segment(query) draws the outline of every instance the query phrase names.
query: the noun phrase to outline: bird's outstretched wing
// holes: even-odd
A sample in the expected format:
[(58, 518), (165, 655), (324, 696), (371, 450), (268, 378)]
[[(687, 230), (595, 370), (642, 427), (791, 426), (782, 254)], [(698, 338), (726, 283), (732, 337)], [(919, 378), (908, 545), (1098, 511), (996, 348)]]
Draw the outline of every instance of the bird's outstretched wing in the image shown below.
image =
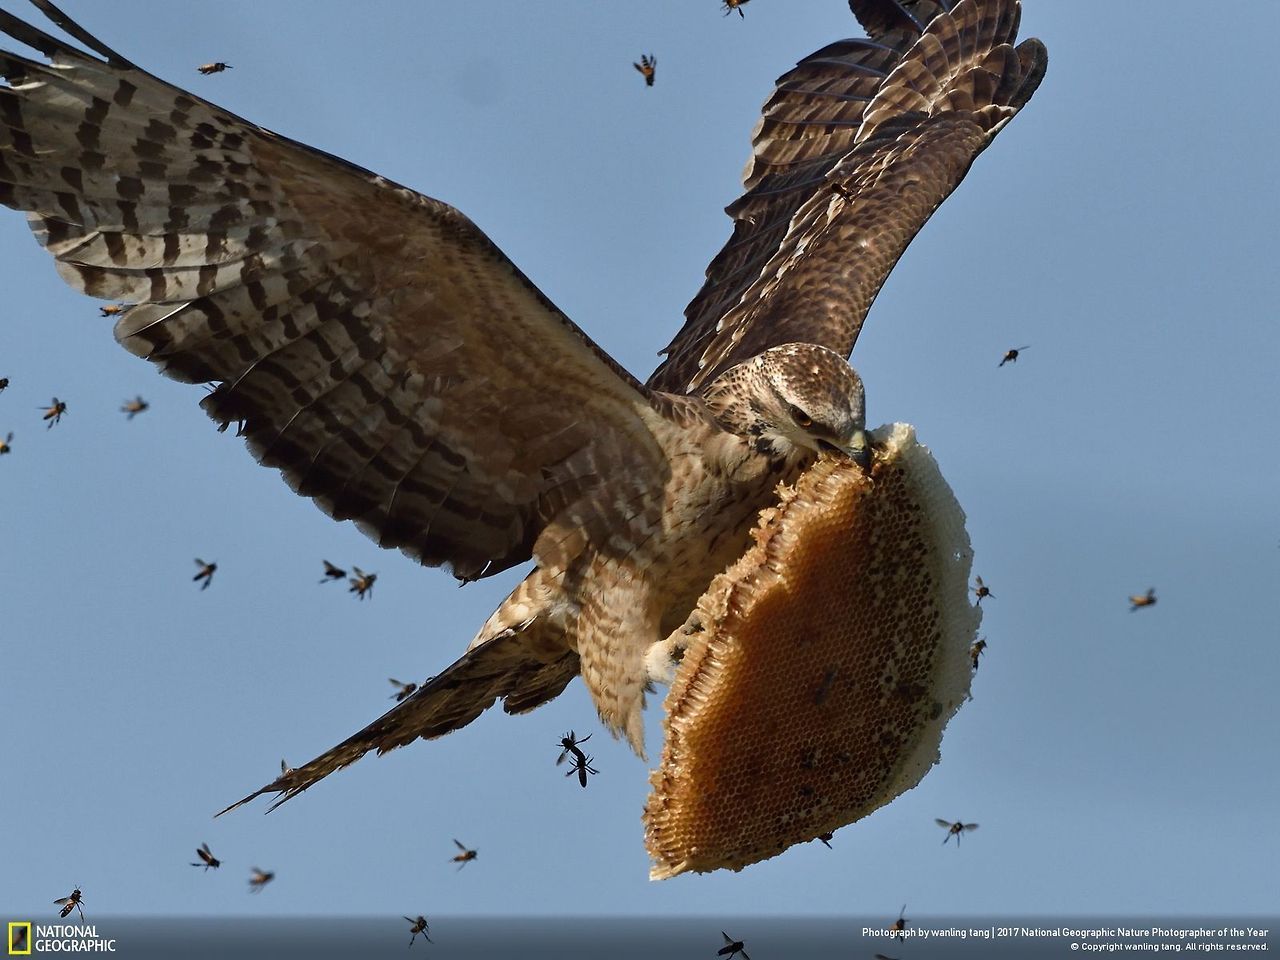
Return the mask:
[(911, 239), (963, 178), (975, 157), (1033, 95), (1048, 63), (1045, 47), (1034, 38), (1014, 47), (1020, 15), (1019, 0), (849, 0), (872, 39), (843, 40), (816, 51), (779, 79), (753, 136), (753, 153), (744, 174), (745, 193), (726, 210), (735, 221), (732, 237), (708, 267), (706, 283), (686, 309), (686, 323), (664, 352), (667, 357), (648, 380), (651, 387), (679, 393), (697, 389), (731, 365), (779, 343), (813, 341), (848, 356), (875, 296)]
[(336, 519), (351, 519), (382, 546), (399, 548), (428, 565), (448, 564), (460, 579), (478, 578), (529, 558), (539, 532), (562, 508), (596, 483), (647, 484), (666, 470), (646, 392), (557, 310), (481, 231), (455, 209), (241, 119), (146, 73), (104, 45), (46, 0), (31, 2), (95, 57), (1, 10), (0, 31), (44, 55), (48, 63), (0, 51), (0, 203), (24, 211), (66, 282), (90, 295), (133, 304), (115, 324), (118, 341), (178, 380), (219, 384), (201, 405), (220, 424), (238, 422), (253, 454)]
[(522, 632), (513, 630), (499, 635), (473, 648), (439, 675), (425, 682), (417, 691), (356, 734), (302, 766), (285, 771), (272, 782), (221, 811), (218, 816), (267, 793), (280, 793), (271, 810), (374, 749), (380, 754), (420, 739), (434, 739), (468, 724), (502, 696), (506, 713), (523, 713), (558, 695), (579, 672), (579, 657), (574, 651), (548, 652), (541, 659), (532, 653), (539, 647)]

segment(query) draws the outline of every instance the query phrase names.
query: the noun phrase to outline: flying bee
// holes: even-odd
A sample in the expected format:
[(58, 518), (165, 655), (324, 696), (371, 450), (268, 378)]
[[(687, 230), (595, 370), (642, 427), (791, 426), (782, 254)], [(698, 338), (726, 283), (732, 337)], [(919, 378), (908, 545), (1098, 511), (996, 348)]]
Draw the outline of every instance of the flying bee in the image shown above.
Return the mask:
[(10, 431), (2, 442), (0, 440), (0, 455), (9, 454), (11, 451), (11, 445), (14, 434)]
[(561, 765), (568, 755), (572, 753), (576, 760), (581, 760), (584, 755), (580, 748), (580, 744), (584, 743), (591, 738), (590, 734), (580, 739), (576, 738), (574, 731), (571, 731), (560, 739), (560, 743), (563, 748), (556, 762), (556, 765)]
[(0, 393), (9, 386), (9, 378), (5, 377), (6, 378), (0, 378)]
[(426, 942), (432, 942), (428, 934), (428, 921), (424, 916), (420, 915), (416, 919), (405, 916), (404, 919), (411, 924), (410, 930), (412, 935), (410, 946), (412, 946), (418, 934), (423, 935)]
[(897, 938), (901, 943), (905, 938), (905, 932), (910, 921), (905, 916), (905, 903), (900, 912), (899, 918), (889, 927), (890, 931), (897, 934)]
[(972, 670), (976, 672), (979, 666), (979, 659), (983, 654), (987, 646), (987, 641), (981, 637), (971, 645), (970, 652)]
[(256, 867), (252, 867), (252, 875), (249, 881), (251, 892), (256, 893), (261, 891), (265, 885), (273, 880), (275, 875), (274, 872), (264, 871)]
[(199, 73), (203, 75), (209, 75), (219, 73), (232, 68), (229, 64), (222, 62), (212, 62), (200, 66), (196, 68)]
[(212, 855), (207, 843), (202, 843), (200, 847), (196, 850), (197, 855), (202, 862), (193, 862), (189, 865), (200, 867), (203, 866), (206, 873), (209, 868), (218, 869), (221, 865), (221, 861), (216, 858)]
[(390, 683), (399, 688), (399, 690), (391, 696), (399, 703), (403, 701), (413, 694), (417, 688), (417, 683), (404, 683), (392, 678), (388, 678)]
[(1129, 600), (1131, 605), (1130, 610), (1131, 612), (1144, 607), (1155, 605), (1157, 601), (1154, 588), (1149, 588), (1145, 594), (1141, 595), (1130, 595)]
[(820, 841), (829, 849), (833, 849), (830, 842), (833, 838), (833, 832), (826, 832), (828, 833), (819, 834), (815, 839)]
[(1002, 367), (1007, 363), (1015, 363), (1021, 352), (1029, 348), (1029, 345), (1016, 348), (1011, 348), (1007, 350), (997, 367)]
[(61, 416), (67, 411), (67, 403), (60, 401), (56, 396), (52, 398), (52, 404), (47, 408), (40, 408), (43, 412), (42, 420), (49, 421), (48, 428), (51, 428), (55, 424), (60, 422)]
[(750, 960), (749, 956), (745, 951), (744, 946), (744, 942), (740, 940), (734, 940), (726, 933), (722, 930), (722, 937), (725, 945), (717, 952), (717, 956), (724, 956), (731, 959), (740, 953), (744, 960)]
[(722, 6), (725, 12), (726, 17), (735, 10), (739, 13), (740, 17), (745, 18), (742, 8), (749, 0), (723, 0)]
[(373, 586), (377, 578), (377, 574), (367, 574), (358, 567), (352, 567), (356, 576), (349, 578), (349, 592), (357, 594), (360, 600), (365, 599), (366, 595), (371, 596)]
[(456, 839), (453, 839), (455, 846), (459, 849), (460, 853), (451, 858), (451, 861), (459, 863), (458, 871), (460, 870), (468, 863), (476, 859), (478, 855), (477, 851), (466, 847)]
[(143, 412), (149, 408), (149, 404), (140, 396), (136, 396), (133, 400), (127, 401), (122, 405), (121, 412), (127, 413), (127, 419), (131, 420), (138, 414)]
[(79, 910), (82, 921), (84, 920), (84, 916), (82, 908), (82, 894), (80, 889), (77, 885), (69, 896), (55, 900), (55, 905), (62, 905), (62, 909), (59, 915), (61, 918), (65, 918), (71, 913), (73, 909)]
[(935, 823), (944, 828), (946, 828), (948, 832), (943, 841), (944, 845), (954, 836), (957, 841), (957, 847), (959, 846), (962, 834), (966, 832), (971, 832), (979, 828), (979, 824), (975, 823), (966, 823), (959, 821), (952, 822), (939, 818), (935, 818)]
[(976, 603), (980, 605), (983, 598), (990, 597), (994, 598), (995, 596), (985, 584), (979, 575), (975, 579), (975, 586), (971, 588), (976, 598)]
[(201, 559), (197, 558), (194, 561), (199, 568), (198, 573), (192, 578), (193, 582), (203, 580), (200, 590), (206, 590), (211, 583), (212, 577), (217, 569), (217, 563), (207, 563)]
[(104, 317), (116, 316), (125, 311), (127, 305), (119, 303), (115, 303), (99, 307), (101, 316)]
[(576, 771), (581, 786), (585, 788), (587, 784), (587, 778), (588, 774), (597, 774), (598, 770), (591, 765), (593, 758), (579, 752), (575, 754), (575, 758), (570, 770), (566, 772), (566, 777), (573, 775)]
[(347, 575), (345, 570), (338, 567), (332, 564), (327, 560), (323, 560), (324, 570), (324, 576), (320, 582), (321, 584), (345, 579)]
[(656, 67), (656, 57), (646, 54), (641, 57), (639, 62), (633, 63), (634, 68), (644, 77), (646, 85), (652, 87), (655, 81)]

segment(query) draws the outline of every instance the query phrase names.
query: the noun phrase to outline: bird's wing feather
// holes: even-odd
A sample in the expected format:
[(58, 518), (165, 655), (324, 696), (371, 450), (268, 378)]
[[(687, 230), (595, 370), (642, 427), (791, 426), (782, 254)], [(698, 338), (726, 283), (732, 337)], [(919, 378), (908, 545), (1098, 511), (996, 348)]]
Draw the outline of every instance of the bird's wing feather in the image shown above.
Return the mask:
[(848, 356), (872, 301), (909, 242), (964, 176), (975, 157), (1031, 96), (1044, 73), (1048, 54), (1036, 39), (1013, 48), (1021, 9), (1017, 0), (961, 0), (949, 11), (932, 2), (903, 3), (856, 0), (852, 5), (876, 39), (841, 41), (817, 51), (780, 79), (753, 137), (753, 154), (744, 177), (745, 194), (726, 210), (735, 219), (734, 234), (709, 266), (704, 286), (686, 310), (686, 323), (664, 352), (667, 357), (650, 378), (649, 386), (680, 393), (696, 389), (733, 364), (783, 342), (814, 342)]
[(578, 655), (572, 651), (539, 654), (541, 648), (521, 631), (512, 629), (474, 647), (441, 674), (425, 682), (416, 692), (360, 731), (318, 757), (280, 777), (219, 813), (227, 812), (263, 794), (278, 793), (271, 810), (374, 749), (380, 754), (417, 740), (437, 738), (471, 722), (501, 697), (508, 713), (523, 713), (557, 696), (578, 673)]
[(116, 336), (123, 345), (179, 380), (220, 384), (201, 405), (220, 424), (238, 422), (253, 454), (336, 519), (351, 519), (382, 546), (399, 548), (428, 565), (448, 564), (462, 580), (483, 576), (528, 558), (538, 533), (561, 508), (603, 477), (649, 478), (665, 469), (648, 394), (545, 298), (480, 230), (455, 209), (246, 121), (146, 73), (106, 47), (46, 0), (31, 2), (100, 57), (85, 53), (1, 10), (0, 30), (46, 56), (49, 64), (0, 51), (0, 202), (25, 212), (65, 281), (87, 294), (134, 304), (117, 318)]

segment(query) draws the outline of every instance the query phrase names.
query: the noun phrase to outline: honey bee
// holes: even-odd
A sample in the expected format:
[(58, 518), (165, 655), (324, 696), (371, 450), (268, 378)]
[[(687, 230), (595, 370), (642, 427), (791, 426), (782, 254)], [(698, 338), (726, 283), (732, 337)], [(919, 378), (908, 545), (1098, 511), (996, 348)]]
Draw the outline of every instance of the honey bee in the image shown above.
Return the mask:
[(572, 753), (576, 759), (580, 760), (584, 755), (579, 745), (590, 739), (590, 734), (580, 739), (576, 738), (574, 731), (571, 731), (561, 738), (560, 743), (563, 748), (556, 762), (557, 766), (563, 763), (567, 756)]
[(412, 935), (410, 946), (412, 946), (418, 934), (423, 935), (426, 942), (432, 942), (428, 934), (428, 921), (424, 916), (420, 915), (416, 919), (405, 916), (404, 919), (411, 924), (410, 930)]
[(9, 378), (5, 377), (6, 378), (0, 378), (0, 393), (9, 386)]
[(148, 409), (149, 405), (141, 396), (137, 396), (133, 400), (125, 402), (121, 408), (121, 412), (127, 413), (127, 419), (131, 420), (138, 414)]
[(988, 597), (996, 597), (985, 584), (979, 575), (975, 579), (975, 586), (971, 588), (976, 597), (976, 601), (979, 606), (983, 598)]
[(478, 855), (477, 851), (466, 847), (459, 840), (455, 839), (453, 841), (455, 845), (461, 852), (450, 859), (451, 861), (459, 863), (458, 871), (460, 870), (468, 863), (476, 859)]
[(67, 403), (60, 401), (56, 396), (52, 398), (52, 404), (47, 408), (40, 408), (43, 412), (42, 420), (49, 421), (48, 428), (51, 428), (55, 424), (60, 422), (61, 416), (67, 411)]
[(356, 576), (349, 578), (349, 592), (357, 594), (359, 600), (365, 599), (366, 595), (371, 596), (373, 586), (377, 578), (377, 574), (367, 574), (358, 567), (352, 567)]
[(656, 65), (656, 57), (646, 54), (641, 57), (639, 62), (632, 64), (635, 68), (644, 78), (646, 85), (652, 87), (655, 81)]
[(221, 865), (221, 861), (216, 858), (212, 855), (207, 843), (202, 843), (196, 852), (201, 862), (193, 862), (189, 865), (200, 867), (203, 866), (206, 873), (209, 868), (218, 869)]
[(62, 905), (62, 909), (59, 915), (61, 918), (65, 918), (75, 909), (79, 911), (82, 921), (84, 920), (84, 916), (82, 908), (82, 894), (80, 889), (77, 885), (69, 896), (55, 900), (55, 905)]
[(744, 960), (750, 960), (749, 956), (744, 949), (744, 942), (739, 940), (734, 940), (726, 933), (722, 930), (722, 937), (725, 945), (721, 949), (717, 951), (717, 956), (724, 956), (731, 959), (740, 953)]
[(256, 867), (252, 867), (252, 875), (249, 881), (251, 892), (256, 893), (260, 892), (266, 884), (272, 881), (275, 875), (274, 872), (264, 871)]
[(1131, 612), (1144, 607), (1155, 605), (1157, 601), (1154, 588), (1149, 588), (1145, 594), (1141, 595), (1130, 595), (1129, 600), (1131, 605), (1130, 610)]
[(735, 10), (739, 13), (740, 17), (745, 18), (742, 8), (749, 0), (723, 0), (722, 6), (725, 12), (726, 17)]
[(833, 849), (830, 842), (833, 838), (833, 832), (826, 832), (828, 833), (819, 834), (815, 839), (819, 840), (828, 849)]
[(1007, 363), (1012, 363), (1016, 362), (1021, 352), (1029, 348), (1029, 345), (1016, 348), (1011, 348), (1007, 350), (997, 367), (1002, 367)]
[(4, 440), (0, 441), (0, 455), (9, 454), (11, 451), (11, 445), (14, 434), (9, 432)]
[(324, 570), (324, 576), (319, 583), (325, 583), (342, 580), (346, 578), (346, 571), (332, 564), (328, 560), (323, 560)]
[(957, 846), (959, 846), (962, 834), (966, 832), (971, 832), (979, 828), (979, 824), (975, 823), (966, 823), (959, 821), (951, 822), (939, 818), (935, 818), (935, 823), (942, 827), (947, 829), (948, 832), (943, 841), (944, 845), (954, 836), (957, 841)]
[(889, 927), (890, 931), (897, 934), (897, 939), (901, 942), (905, 940), (905, 932), (910, 921), (905, 916), (905, 903), (900, 912), (899, 918)]
[(573, 775), (576, 771), (581, 786), (585, 788), (587, 784), (587, 778), (588, 774), (597, 774), (598, 770), (591, 765), (593, 758), (580, 752), (576, 752), (574, 761), (570, 770), (566, 772), (566, 777)]
[(392, 678), (388, 678), (390, 683), (399, 688), (399, 690), (391, 696), (399, 703), (413, 694), (417, 688), (417, 683), (404, 683)]
[(125, 304), (116, 303), (99, 307), (101, 316), (104, 317), (116, 316), (124, 312), (126, 308)]
[(987, 646), (987, 641), (980, 637), (977, 641), (973, 643), (970, 649), (970, 654), (972, 666), (972, 670), (976, 672), (979, 666), (979, 659), (983, 654)]
[(199, 73), (203, 75), (209, 75), (222, 72), (233, 67), (229, 64), (222, 62), (212, 62), (200, 66), (196, 68)]
[(217, 569), (217, 563), (207, 563), (201, 559), (197, 558), (194, 561), (199, 568), (198, 573), (192, 578), (194, 582), (203, 580), (201, 587), (202, 591), (208, 588), (211, 583), (212, 577)]

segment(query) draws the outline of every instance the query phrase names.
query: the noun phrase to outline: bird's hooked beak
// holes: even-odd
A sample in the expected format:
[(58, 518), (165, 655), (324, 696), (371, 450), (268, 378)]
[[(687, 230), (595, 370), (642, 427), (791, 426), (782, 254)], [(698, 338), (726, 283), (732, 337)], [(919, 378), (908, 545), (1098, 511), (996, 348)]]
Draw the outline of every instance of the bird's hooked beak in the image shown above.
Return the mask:
[(821, 440), (820, 445), (825, 449), (840, 453), (852, 460), (866, 473), (870, 473), (872, 465), (872, 451), (869, 439), (865, 430), (859, 429), (852, 434), (847, 442), (843, 444)]

